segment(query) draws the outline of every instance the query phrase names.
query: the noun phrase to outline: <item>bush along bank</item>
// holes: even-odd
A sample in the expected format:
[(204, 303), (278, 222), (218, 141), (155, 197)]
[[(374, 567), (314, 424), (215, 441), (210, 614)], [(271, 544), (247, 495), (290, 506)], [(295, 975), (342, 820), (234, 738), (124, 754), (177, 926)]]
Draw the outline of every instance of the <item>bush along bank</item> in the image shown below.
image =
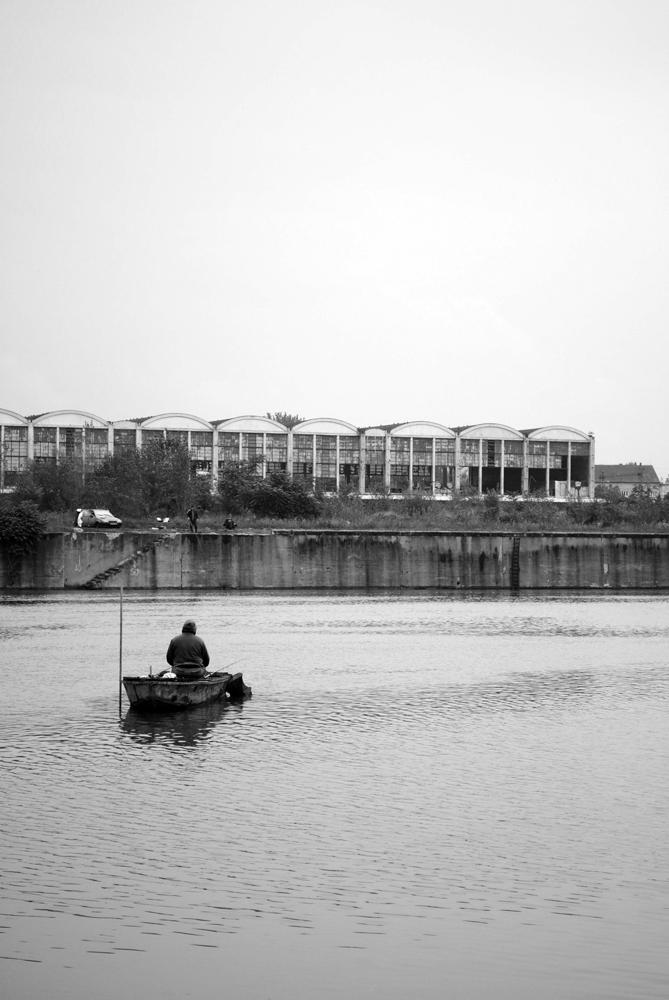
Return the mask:
[(14, 502), (12, 498), (5, 497), (0, 500), (0, 558), (3, 562), (6, 580), (10, 585), (16, 581), (24, 561), (36, 552), (44, 535), (46, 524), (46, 519), (34, 504), (28, 501)]

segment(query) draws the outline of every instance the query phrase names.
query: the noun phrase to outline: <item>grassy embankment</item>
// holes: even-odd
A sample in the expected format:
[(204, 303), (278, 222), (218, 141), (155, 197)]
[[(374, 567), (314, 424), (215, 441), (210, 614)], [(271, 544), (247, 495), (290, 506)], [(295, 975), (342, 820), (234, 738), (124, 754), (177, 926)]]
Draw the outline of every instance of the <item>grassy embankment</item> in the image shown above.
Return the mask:
[[(269, 519), (243, 513), (233, 515), (238, 530), (294, 529), (333, 530), (495, 531), (522, 532), (530, 531), (581, 532), (595, 531), (620, 532), (636, 531), (669, 533), (669, 497), (655, 499), (642, 494), (628, 498), (613, 496), (591, 502), (554, 503), (543, 500), (502, 500), (493, 493), (483, 498), (464, 498), (440, 502), (429, 498), (409, 498), (398, 500), (383, 497), (362, 501), (354, 497), (319, 499), (319, 516), (312, 519)], [(199, 531), (224, 531), (225, 511), (202, 511), (199, 521)], [(71, 513), (48, 514), (48, 528), (54, 532), (71, 528)], [(156, 520), (148, 518), (124, 518), (124, 528), (142, 530), (156, 529)], [(185, 515), (170, 519), (168, 530), (188, 532), (188, 523)]]

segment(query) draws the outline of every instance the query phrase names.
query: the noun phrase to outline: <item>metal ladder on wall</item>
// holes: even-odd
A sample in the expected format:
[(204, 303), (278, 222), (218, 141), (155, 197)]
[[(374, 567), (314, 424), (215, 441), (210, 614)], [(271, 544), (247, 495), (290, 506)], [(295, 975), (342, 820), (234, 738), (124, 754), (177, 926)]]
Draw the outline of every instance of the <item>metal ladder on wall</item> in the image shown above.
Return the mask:
[(511, 559), (511, 574), (510, 585), (512, 590), (518, 590), (520, 585), (520, 541), (521, 537), (518, 533), (513, 536), (513, 543)]

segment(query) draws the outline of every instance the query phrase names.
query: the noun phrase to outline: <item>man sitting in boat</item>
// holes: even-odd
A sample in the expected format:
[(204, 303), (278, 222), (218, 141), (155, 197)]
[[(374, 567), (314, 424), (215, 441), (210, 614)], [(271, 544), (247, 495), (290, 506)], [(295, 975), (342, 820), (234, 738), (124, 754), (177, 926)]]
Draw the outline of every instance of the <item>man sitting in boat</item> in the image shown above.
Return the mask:
[(196, 623), (192, 620), (186, 620), (182, 628), (182, 632), (171, 640), (166, 655), (167, 662), (172, 668), (178, 680), (190, 680), (204, 677), (206, 673), (206, 668), (209, 664), (210, 658), (204, 641), (196, 635)]

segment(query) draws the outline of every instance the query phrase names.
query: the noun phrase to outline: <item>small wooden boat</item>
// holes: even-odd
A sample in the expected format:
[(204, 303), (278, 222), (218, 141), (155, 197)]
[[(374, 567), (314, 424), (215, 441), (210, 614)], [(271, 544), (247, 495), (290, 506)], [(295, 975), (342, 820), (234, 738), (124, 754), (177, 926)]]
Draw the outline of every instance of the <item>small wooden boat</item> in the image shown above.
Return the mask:
[(131, 706), (155, 710), (177, 710), (210, 703), (222, 699), (239, 700), (252, 694), (251, 688), (245, 684), (241, 672), (233, 675), (226, 672), (215, 672), (198, 679), (185, 681), (161, 675), (135, 676), (123, 676), (122, 681)]

